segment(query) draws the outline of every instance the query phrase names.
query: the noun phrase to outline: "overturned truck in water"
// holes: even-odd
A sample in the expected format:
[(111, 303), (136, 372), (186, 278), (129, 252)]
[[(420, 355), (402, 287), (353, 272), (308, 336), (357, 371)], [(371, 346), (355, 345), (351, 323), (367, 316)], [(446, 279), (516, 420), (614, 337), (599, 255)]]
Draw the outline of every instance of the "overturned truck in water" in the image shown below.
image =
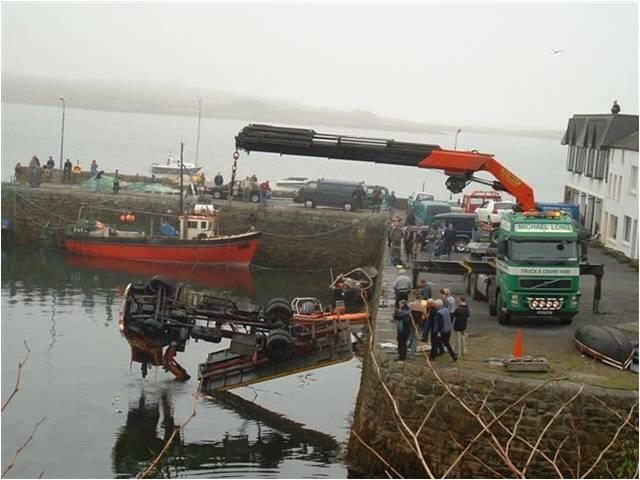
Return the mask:
[(177, 380), (186, 381), (191, 377), (176, 360), (178, 352), (184, 352), (189, 339), (214, 343), (229, 342), (227, 348), (210, 353), (206, 361), (199, 366), (198, 374), (202, 390), (227, 389), (297, 372), (349, 360), (352, 356), (352, 325), (364, 325), (368, 317), (368, 300), (377, 273), (373, 267), (343, 273), (330, 285), (333, 295), (332, 305), (324, 307), (318, 298), (306, 297), (295, 298), (292, 302), (283, 297), (277, 297), (262, 305), (238, 302), (206, 292), (200, 292), (157, 276), (144, 283), (131, 283), (126, 287), (121, 304), (119, 328), (131, 347), (131, 362), (141, 363), (142, 376), (146, 377), (149, 366), (159, 366), (172, 373)]

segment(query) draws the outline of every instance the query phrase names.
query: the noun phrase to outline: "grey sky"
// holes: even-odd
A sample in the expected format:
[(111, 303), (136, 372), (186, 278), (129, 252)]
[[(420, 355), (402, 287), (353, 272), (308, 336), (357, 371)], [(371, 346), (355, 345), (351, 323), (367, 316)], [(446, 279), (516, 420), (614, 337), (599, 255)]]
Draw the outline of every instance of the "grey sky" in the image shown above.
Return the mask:
[[(572, 113), (607, 113), (613, 98), (617, 98), (624, 113), (638, 113), (638, 3), (406, 3), (234, 4), (216, 3), (21, 3), (2, 2), (2, 73), (39, 75), (57, 78), (123, 79), (157, 83), (177, 83), (295, 101), (319, 107), (368, 110), (383, 116), (443, 124), (562, 129)], [(551, 48), (565, 50), (555, 56)]]

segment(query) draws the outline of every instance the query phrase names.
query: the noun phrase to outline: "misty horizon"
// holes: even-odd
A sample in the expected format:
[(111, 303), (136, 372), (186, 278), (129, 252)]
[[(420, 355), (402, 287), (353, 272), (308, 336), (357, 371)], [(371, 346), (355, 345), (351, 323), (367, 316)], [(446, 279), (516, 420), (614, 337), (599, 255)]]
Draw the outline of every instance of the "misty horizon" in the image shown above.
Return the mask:
[(238, 100), (263, 101), (283, 109), (356, 113), (368, 120), (382, 119), (424, 126), (469, 127), (561, 131), (574, 113), (607, 113), (614, 98), (618, 100), (624, 113), (638, 114), (638, 6), (636, 2), (598, 3), (348, 3), (287, 3), (283, 4), (132, 2), (2, 2), (2, 77), (40, 77), (97, 84), (156, 85), (167, 89), (214, 90)]

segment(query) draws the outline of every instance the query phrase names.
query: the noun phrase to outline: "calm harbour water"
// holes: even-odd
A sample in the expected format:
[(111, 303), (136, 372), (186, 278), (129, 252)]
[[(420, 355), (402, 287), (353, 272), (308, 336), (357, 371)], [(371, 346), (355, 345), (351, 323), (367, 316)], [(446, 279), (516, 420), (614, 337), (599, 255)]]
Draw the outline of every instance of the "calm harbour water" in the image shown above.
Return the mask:
[[(2, 259), (2, 399), (12, 393), (18, 365), (25, 355), (24, 339), (33, 351), (23, 371), (20, 391), (2, 415), (2, 464), (4, 468), (40, 418), (47, 417), (31, 443), (20, 455), (10, 477), (36, 477), (43, 470), (45, 478), (77, 477), (133, 477), (151, 461), (175, 425), (183, 422), (192, 411), (196, 380), (178, 384), (165, 372), (154, 369), (142, 380), (137, 363), (130, 371), (128, 343), (120, 336), (117, 324), (120, 294), (128, 281), (148, 279), (147, 271), (83, 259), (48, 250), (3, 250)], [(360, 375), (360, 361), (356, 359), (342, 364), (234, 390), (240, 396), (293, 422), (245, 405), (230, 406), (213, 400), (201, 400), (194, 418), (163, 464), (161, 476), (173, 477), (346, 477), (347, 470), (338, 457), (346, 443)], [(261, 302), (278, 294), (315, 295), (326, 300), (330, 275), (285, 272), (213, 271), (210, 276), (205, 268), (195, 272), (194, 278), (210, 280), (193, 282), (194, 286), (213, 289), (232, 298)], [(197, 364), (220, 345), (190, 342), (178, 361), (195, 377)]]
[[(136, 366), (129, 368), (129, 348), (117, 328), (120, 293), (129, 281), (146, 279), (157, 272), (144, 266), (69, 257), (58, 251), (22, 249), (2, 251), (2, 398), (7, 398), (14, 386), (18, 362), (24, 358), (24, 339), (33, 351), (23, 372), (20, 392), (2, 415), (2, 466), (6, 465), (41, 417), (48, 417), (21, 456), (9, 477), (33, 477), (44, 471), (44, 477), (133, 477), (154, 457), (174, 423), (181, 423), (191, 414), (195, 381), (177, 383), (165, 372), (154, 370), (143, 381)], [(208, 400), (199, 402), (198, 412), (164, 464), (161, 475), (169, 477), (345, 477), (348, 471), (340, 459), (348, 434), (360, 377), (360, 361), (355, 361), (236, 390), (240, 396), (297, 423), (292, 423), (246, 405), (231, 406)], [(179, 151), (179, 141), (186, 141), (185, 160), (194, 161), (197, 118), (67, 109), (65, 127), (65, 156), (87, 168), (93, 158), (107, 171), (148, 174), (151, 163), (165, 160), (169, 150)], [(241, 156), (239, 174), (275, 180), (288, 176), (343, 178), (385, 185), (402, 196), (424, 189), (447, 199), (442, 173), (400, 167), (254, 153)], [(563, 176), (551, 174), (564, 164), (564, 149), (557, 140), (461, 133), (457, 147), (493, 153), (534, 187), (540, 200), (557, 201), (562, 197)], [(168, 270), (167, 276), (259, 303), (275, 296), (327, 296), (330, 274), (256, 271), (194, 271)], [(51, 154), (57, 161), (60, 145), (60, 108), (2, 103), (2, 181), (10, 179), (16, 161), (26, 164), (34, 153), (44, 160)], [(199, 160), (209, 177), (220, 170), (228, 179), (231, 168), (235, 134), (249, 122), (203, 118)], [(310, 126), (321, 132), (376, 137), (437, 144), (451, 149), (454, 134), (433, 135)], [(178, 360), (193, 374), (208, 352), (221, 347), (192, 342)]]

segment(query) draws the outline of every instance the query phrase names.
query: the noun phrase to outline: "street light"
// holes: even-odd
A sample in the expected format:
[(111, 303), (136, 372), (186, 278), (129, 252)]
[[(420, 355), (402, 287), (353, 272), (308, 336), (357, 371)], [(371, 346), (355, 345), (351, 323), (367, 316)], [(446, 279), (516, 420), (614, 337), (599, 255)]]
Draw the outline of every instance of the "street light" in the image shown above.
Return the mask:
[(455, 135), (454, 148), (454, 150), (457, 150), (457, 145), (458, 135), (461, 133), (462, 129), (460, 128), (458, 128)]
[(60, 169), (62, 172), (63, 168), (63, 154), (64, 132), (65, 110), (66, 105), (65, 104), (65, 100), (61, 95), (59, 98), (62, 103), (62, 119), (61, 136), (60, 157)]

